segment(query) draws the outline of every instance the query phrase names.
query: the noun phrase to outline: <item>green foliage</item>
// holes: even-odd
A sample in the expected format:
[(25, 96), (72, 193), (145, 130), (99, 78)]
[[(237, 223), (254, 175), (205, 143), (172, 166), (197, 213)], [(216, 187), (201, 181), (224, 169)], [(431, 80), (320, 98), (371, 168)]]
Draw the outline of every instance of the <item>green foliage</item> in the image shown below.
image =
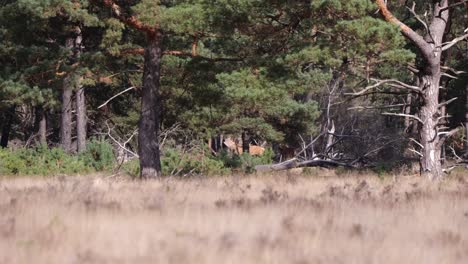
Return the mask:
[(93, 140), (88, 143), (86, 147), (86, 151), (80, 154), (80, 158), (87, 166), (91, 166), (97, 171), (108, 171), (112, 169), (116, 161), (112, 146), (108, 143), (104, 141)]
[(227, 152), (228, 151), (221, 151), (217, 159), (223, 163), (226, 168), (229, 168), (234, 171), (239, 171), (245, 173), (255, 173), (255, 166), (260, 165), (267, 164), (271, 164), (273, 161), (274, 153), (271, 148), (267, 148), (263, 154), (259, 156), (252, 156), (246, 153), (239, 155)]
[(113, 166), (115, 161), (112, 150), (112, 146), (105, 142), (94, 141), (88, 144), (88, 150), (80, 155), (74, 155), (66, 154), (61, 148), (54, 148), (50, 149), (45, 146), (41, 146), (34, 148), (26, 149), (24, 148), (16, 150), (0, 149), (0, 175), (41, 175), (45, 176), (59, 174), (66, 174), (68, 175), (110, 170)]
[[(213, 156), (209, 151), (196, 148), (196, 151), (185, 152), (178, 148), (171, 147), (164, 150), (161, 160), (163, 175), (186, 176), (198, 175), (211, 176), (220, 176), (230, 174), (234, 172), (251, 173), (255, 172), (255, 165), (268, 164), (273, 162), (274, 152), (270, 149), (266, 149), (263, 155), (259, 156), (251, 156), (248, 154), (237, 155), (226, 151), (221, 151), (217, 156)], [(139, 159), (134, 159), (127, 162), (122, 165), (122, 171), (133, 177), (139, 177)]]
[(84, 162), (77, 157), (66, 154), (63, 150), (58, 148), (48, 149), (45, 147), (40, 147), (33, 149), (19, 149), (14, 151), (6, 150), (0, 150), (0, 174), (9, 175), (42, 175), (67, 174), (73, 174), (90, 172), (91, 168), (86, 166)]
[(206, 176), (223, 175), (229, 173), (229, 169), (225, 168), (223, 163), (215, 159), (209, 154), (203, 154), (203, 152), (198, 152), (198, 151), (187, 153), (175, 148), (164, 150), (164, 154), (161, 160), (163, 175), (206, 175)]

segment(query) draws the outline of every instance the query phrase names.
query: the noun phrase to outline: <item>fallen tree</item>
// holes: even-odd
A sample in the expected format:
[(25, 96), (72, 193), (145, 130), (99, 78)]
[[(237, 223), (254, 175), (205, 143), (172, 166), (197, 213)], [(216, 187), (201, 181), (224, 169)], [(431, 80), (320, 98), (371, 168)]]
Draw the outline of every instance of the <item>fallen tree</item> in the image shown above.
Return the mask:
[(358, 168), (350, 164), (329, 160), (320, 160), (322, 159), (314, 160), (299, 161), (295, 157), (294, 159), (288, 160), (284, 162), (276, 164), (264, 165), (259, 165), (255, 166), (256, 172), (261, 172), (278, 171), (304, 167), (317, 167), (332, 168), (339, 167), (354, 168)]

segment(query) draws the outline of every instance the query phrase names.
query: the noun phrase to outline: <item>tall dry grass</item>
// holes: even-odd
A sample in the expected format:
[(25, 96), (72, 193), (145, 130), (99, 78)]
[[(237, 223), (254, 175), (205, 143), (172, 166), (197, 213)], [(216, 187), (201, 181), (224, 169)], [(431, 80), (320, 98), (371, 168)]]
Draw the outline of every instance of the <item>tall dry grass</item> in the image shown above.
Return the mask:
[(87, 177), (25, 178), (0, 178), (0, 263), (298, 263), (468, 263), (468, 181), (462, 176), (432, 185), (417, 177), (398, 177), (382, 179), (372, 176), (344, 177), (306, 177), (295, 175), (262, 176), (211, 178), (174, 179), (140, 182), (125, 178)]

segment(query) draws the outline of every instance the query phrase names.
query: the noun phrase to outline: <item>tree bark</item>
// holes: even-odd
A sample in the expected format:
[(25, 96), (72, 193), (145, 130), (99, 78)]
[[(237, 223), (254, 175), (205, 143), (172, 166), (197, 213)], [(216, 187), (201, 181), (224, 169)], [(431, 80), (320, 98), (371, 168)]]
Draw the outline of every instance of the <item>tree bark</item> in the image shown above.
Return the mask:
[(421, 82), (425, 90), (423, 97), (424, 103), (420, 111), (420, 117), (423, 122), (420, 129), (420, 133), (421, 143), (423, 147), (421, 161), (421, 173), (431, 179), (435, 179), (440, 177), (443, 175), (441, 159), (441, 147), (439, 143), (440, 141), (437, 130), (438, 124), (438, 117), (440, 117), (439, 104), (439, 94), (440, 72), (424, 76), (421, 77)]
[[(86, 105), (85, 88), (81, 84), (82, 79), (81, 77), (76, 80), (76, 87), (77, 87), (75, 99), (76, 103), (76, 122), (77, 144), (77, 151), (78, 153), (82, 152), (86, 150), (87, 123), (86, 109)], [(75, 39), (75, 55), (74, 53), (75, 58), (79, 59), (81, 55), (83, 48), (82, 42), (83, 40), (82, 31), (80, 27), (76, 27), (75, 31), (76, 31), (77, 35)]]
[[(64, 79), (63, 84), (62, 99), (61, 114), (60, 137), (60, 145), (65, 152), (71, 152), (72, 120), (72, 104), (71, 100), (73, 91), (73, 77), (69, 73)], [(73, 49), (74, 45), (74, 39), (70, 37), (66, 41), (66, 47), (69, 49)]]
[(15, 106), (11, 106), (7, 111), (6, 116), (5, 120), (6, 119), (5, 123), (3, 124), (1, 137), (0, 140), (0, 147), (3, 148), (7, 148), (11, 131), (12, 123), (13, 125), (13, 120), (15, 112), (16, 106), (14, 105)]
[(77, 149), (78, 153), (82, 152), (86, 150), (86, 143), (87, 127), (86, 106), (85, 95), (85, 91), (84, 87), (81, 87), (77, 90), (76, 95), (76, 121), (77, 143)]
[(38, 107), (36, 111), (37, 127), (37, 131), (38, 141), (39, 145), (47, 145), (47, 118), (45, 110), (41, 107)]
[(409, 134), (411, 131), (412, 120), (409, 116), (411, 113), (412, 95), (411, 93), (408, 93), (406, 100), (406, 104), (407, 104), (404, 109), (405, 109), (405, 114), (407, 115), (405, 118), (404, 124), (405, 128), (405, 132)]
[(141, 105), (141, 112), (139, 126), (139, 135), (138, 139), (139, 143), (140, 169), (140, 177), (144, 179), (155, 178), (161, 176), (161, 170), (159, 144), (158, 138), (159, 134), (160, 108), (160, 68), (162, 56), (162, 33), (158, 32), (154, 34), (148, 34), (148, 45), (145, 50), (144, 61), (143, 83)]
[(250, 153), (250, 139), (247, 132), (243, 131), (245, 132), (242, 132), (242, 153)]
[[(466, 96), (465, 111), (465, 151), (465, 156), (468, 160), (468, 79), (466, 79), (465, 98)], [(465, 54), (466, 58), (468, 58), (468, 42), (466, 43)], [(466, 16), (467, 18), (468, 16), (468, 15)], [(467, 167), (468, 169), (468, 164)], [(466, 4), (468, 5), (468, 3)], [(468, 6), (466, 7), (468, 8)]]

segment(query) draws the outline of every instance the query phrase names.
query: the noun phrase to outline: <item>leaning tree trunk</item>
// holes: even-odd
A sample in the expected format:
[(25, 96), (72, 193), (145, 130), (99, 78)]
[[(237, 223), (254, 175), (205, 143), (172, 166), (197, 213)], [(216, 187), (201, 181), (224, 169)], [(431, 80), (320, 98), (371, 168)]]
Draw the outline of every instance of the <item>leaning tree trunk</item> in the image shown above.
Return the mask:
[[(72, 120), (72, 101), (71, 101), (73, 90), (73, 76), (69, 73), (64, 79), (63, 83), (62, 98), (61, 114), (60, 135), (60, 146), (67, 152), (71, 152)], [(66, 43), (66, 47), (69, 49), (73, 49), (74, 45), (74, 38), (67, 38)]]
[(160, 107), (160, 90), (160, 68), (162, 56), (162, 34), (158, 32), (157, 34), (148, 37), (148, 45), (145, 50), (144, 61), (143, 83), (141, 105), (141, 113), (139, 125), (139, 135), (138, 139), (139, 143), (140, 169), (140, 177), (145, 179), (152, 178), (158, 178), (161, 174), (161, 170), (159, 146), (158, 135), (159, 137)]
[(77, 145), (77, 149), (78, 153), (82, 152), (86, 150), (86, 142), (87, 122), (86, 111), (85, 92), (84, 87), (80, 87), (77, 91), (75, 101), (76, 99), (76, 121)]

